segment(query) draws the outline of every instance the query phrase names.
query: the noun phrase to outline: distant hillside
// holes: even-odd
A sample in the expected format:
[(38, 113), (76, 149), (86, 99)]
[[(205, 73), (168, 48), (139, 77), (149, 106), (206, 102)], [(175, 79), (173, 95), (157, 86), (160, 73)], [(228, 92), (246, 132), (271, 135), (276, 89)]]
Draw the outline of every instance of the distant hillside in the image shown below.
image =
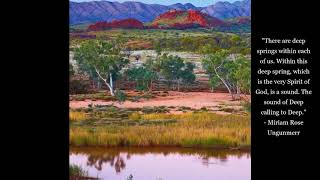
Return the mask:
[(214, 27), (222, 25), (224, 25), (224, 22), (216, 18), (210, 16), (199, 11), (193, 10), (186, 10), (188, 11), (180, 10), (171, 10), (167, 12), (158, 16), (152, 23), (152, 27), (157, 28), (164, 28), (183, 29), (195, 27)]
[(245, 16), (241, 17), (231, 18), (225, 20), (225, 22), (229, 25), (248, 25), (250, 24), (251, 26), (251, 17)]
[(139, 2), (123, 2), (125, 3), (102, 1), (92, 1), (90, 2), (83, 2), (79, 3), (75, 2), (70, 2), (70, 24), (74, 24), (103, 21), (108, 21), (125, 19), (132, 18), (136, 19), (143, 22), (149, 22), (153, 20), (157, 16), (171, 9), (178, 9), (182, 10), (193, 9), (198, 9), (191, 4), (180, 4), (180, 3), (169, 6), (167, 6), (156, 4), (146, 4)]
[(214, 28), (218, 31), (226, 32), (241, 33), (250, 33), (251, 31), (251, 17), (235, 17), (237, 18), (233, 18), (225, 19), (225, 25), (223, 26), (221, 26)]
[[(150, 23), (143, 24), (141, 21), (132, 18), (120, 20), (114, 20), (110, 22), (104, 21), (94, 23), (90, 25), (82, 25), (77, 28), (77, 26), (71, 26), (79, 31), (84, 30), (93, 31), (97, 31), (115, 28), (126, 29), (184, 29), (201, 27), (206, 28), (214, 28), (218, 29), (222, 31), (231, 31), (250, 32), (251, 22), (251, 17), (239, 17), (222, 20), (217, 19), (199, 11), (195, 10), (169, 10), (169, 11), (159, 15)], [(76, 30), (73, 32), (77, 32)]]
[(224, 19), (237, 17), (244, 16), (251, 16), (251, 0), (245, 0), (241, 1), (237, 1), (233, 3), (227, 2), (218, 2), (213, 5), (208, 6), (203, 8), (201, 11), (202, 12), (214, 17), (216, 17), (220, 19)]
[(219, 2), (210, 6), (204, 7), (196, 7), (189, 3), (183, 4), (179, 3), (167, 6), (163, 5), (155, 4), (147, 4), (139, 2), (135, 2), (131, 1), (121, 3), (117, 2), (101, 1), (79, 2), (70, 2), (70, 24), (92, 23), (104, 21), (108, 21), (119, 20), (133, 18), (138, 20), (142, 22), (149, 22), (153, 21), (156, 17), (168, 11), (173, 9), (180, 10), (198, 10), (209, 15), (220, 19), (237, 17), (242, 16), (251, 16), (251, 0), (244, 0), (232, 3), (226, 2)]
[(108, 29), (113, 28), (131, 29), (142, 29), (144, 28), (143, 23), (135, 19), (130, 18), (132, 19), (116, 20), (115, 20), (111, 22), (98, 22), (89, 26), (88, 29), (90, 31), (96, 31)]

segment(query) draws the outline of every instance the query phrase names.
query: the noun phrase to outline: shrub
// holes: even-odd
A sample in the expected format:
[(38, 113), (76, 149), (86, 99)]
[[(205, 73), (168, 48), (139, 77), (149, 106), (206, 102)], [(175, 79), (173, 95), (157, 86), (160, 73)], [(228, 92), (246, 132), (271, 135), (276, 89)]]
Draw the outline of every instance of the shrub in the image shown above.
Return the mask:
[(83, 94), (88, 93), (88, 91), (90, 87), (90, 83), (88, 81), (80, 80), (70, 80), (69, 87), (69, 94)]
[(209, 110), (205, 107), (201, 107), (200, 110), (203, 111), (207, 111)]
[(251, 113), (251, 102), (244, 102), (246, 103), (242, 103), (242, 105), (244, 108), (246, 112)]
[(115, 94), (117, 101), (121, 104), (125, 101), (127, 97), (125, 92), (121, 90), (116, 91), (116, 94)]

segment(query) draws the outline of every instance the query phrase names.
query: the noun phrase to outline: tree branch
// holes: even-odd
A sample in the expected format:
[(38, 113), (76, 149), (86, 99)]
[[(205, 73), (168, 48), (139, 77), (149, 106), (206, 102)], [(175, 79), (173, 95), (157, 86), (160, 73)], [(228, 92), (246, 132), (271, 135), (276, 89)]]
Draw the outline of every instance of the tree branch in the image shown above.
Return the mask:
[(94, 66), (96, 72), (101, 79), (105, 82), (106, 82), (106, 79), (102, 77), (100, 73), (96, 67)]
[(109, 89), (113, 89), (112, 88), (105, 78), (103, 78), (97, 68), (94, 66), (95, 70), (98, 75), (105, 83), (108, 87)]

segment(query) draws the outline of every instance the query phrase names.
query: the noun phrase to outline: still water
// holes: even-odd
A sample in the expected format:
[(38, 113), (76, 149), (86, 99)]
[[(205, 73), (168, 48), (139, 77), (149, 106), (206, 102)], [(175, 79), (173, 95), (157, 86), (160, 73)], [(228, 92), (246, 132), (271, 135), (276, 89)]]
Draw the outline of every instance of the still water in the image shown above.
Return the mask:
[(70, 164), (75, 164), (80, 166), (89, 173), (89, 176), (94, 177), (98, 177), (104, 180), (189, 180), (250, 180), (251, 168), (251, 159), (250, 152), (234, 150), (235, 151), (215, 150), (204, 150), (184, 148), (79, 148), (71, 147), (69, 156), (70, 160)]

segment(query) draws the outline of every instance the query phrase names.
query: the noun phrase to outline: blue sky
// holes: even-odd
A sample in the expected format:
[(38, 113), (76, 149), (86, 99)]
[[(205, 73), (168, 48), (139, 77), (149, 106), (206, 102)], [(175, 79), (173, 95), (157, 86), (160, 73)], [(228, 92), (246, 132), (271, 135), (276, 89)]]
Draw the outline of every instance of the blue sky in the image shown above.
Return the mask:
[[(199, 7), (211, 5), (215, 3), (215, 2), (222, 1), (226, 1), (233, 2), (237, 0), (131, 0), (132, 1), (137, 1), (149, 4), (158, 4), (169, 5), (177, 3), (192, 3), (194, 5)], [(75, 2), (93, 1), (94, 0), (69, 0)], [(130, 0), (107, 0), (110, 1), (115, 1), (119, 2), (130, 1)], [(96, 0), (98, 1), (100, 0)]]

